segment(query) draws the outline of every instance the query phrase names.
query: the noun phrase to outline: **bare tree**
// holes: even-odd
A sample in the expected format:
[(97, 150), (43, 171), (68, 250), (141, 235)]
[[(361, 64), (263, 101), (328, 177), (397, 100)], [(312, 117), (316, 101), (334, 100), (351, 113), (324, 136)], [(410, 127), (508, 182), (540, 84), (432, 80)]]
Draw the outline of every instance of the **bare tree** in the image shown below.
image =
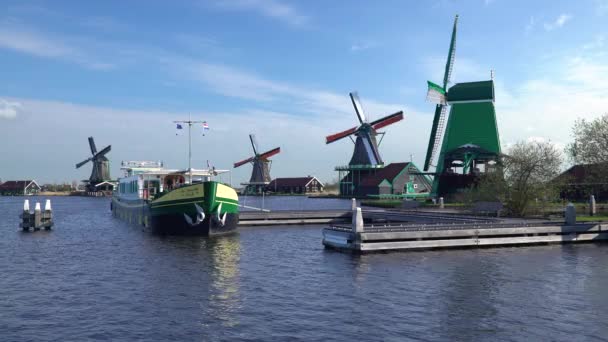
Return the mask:
[(481, 178), (475, 190), (475, 200), (499, 200), (505, 203), (511, 215), (524, 216), (529, 212), (533, 202), (539, 201), (543, 203), (556, 197), (558, 192), (558, 185), (553, 181), (560, 172), (560, 168), (562, 161), (560, 151), (550, 142), (518, 142), (507, 151), (508, 154), (502, 157), (502, 168)]
[(511, 212), (516, 215), (525, 215), (533, 201), (538, 200), (544, 203), (557, 195), (558, 188), (556, 184), (551, 181), (559, 175), (562, 160), (560, 151), (550, 142), (519, 142), (509, 149), (508, 156), (504, 159), (505, 180), (508, 190), (506, 203)]

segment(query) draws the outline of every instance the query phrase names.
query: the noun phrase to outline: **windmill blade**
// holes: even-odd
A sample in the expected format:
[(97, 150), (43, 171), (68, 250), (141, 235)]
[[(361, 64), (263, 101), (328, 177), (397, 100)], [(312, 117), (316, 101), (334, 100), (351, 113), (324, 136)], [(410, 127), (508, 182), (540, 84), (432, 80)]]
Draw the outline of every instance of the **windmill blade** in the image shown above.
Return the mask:
[(456, 43), (457, 24), (458, 20), (458, 14), (455, 17), (450, 46), (448, 54), (448, 59), (446, 63), (443, 83), (443, 87), (446, 91), (451, 76), (454, 63)]
[(277, 147), (277, 148), (270, 150), (261, 154), (260, 153), (260, 158), (263, 159), (267, 159), (279, 153), (280, 153), (280, 147)]
[(346, 130), (326, 137), (326, 144), (328, 144), (336, 141), (346, 137), (353, 134), (357, 131), (358, 127), (353, 127), (351, 128)]
[(376, 130), (388, 126), (399, 121), (403, 120), (404, 116), (403, 115), (403, 111), (399, 111), (399, 112), (392, 114), (380, 119), (376, 120), (369, 124)]
[(255, 158), (256, 157), (251, 157), (249, 158), (236, 163), (235, 162), (233, 167), (236, 168), (248, 163), (254, 160)]
[(377, 144), (373, 143), (372, 138), (370, 132), (366, 132), (363, 138), (363, 145), (369, 156), (373, 157), (374, 159), (375, 160), (370, 160), (372, 164), (381, 164), (383, 163), (378, 149)]
[(254, 134), (251, 134), (249, 135), (250, 139), (253, 149), (255, 155), (259, 154), (258, 153), (258, 147), (257, 140)]
[(109, 145), (106, 147), (96, 154), (95, 154), (94, 158), (98, 158), (102, 157), (106, 154), (111, 150), (111, 145)]
[(360, 123), (362, 124), (367, 121), (366, 120), (366, 119), (361, 106), (358, 94), (355, 92), (350, 92), (349, 95), (351, 99), (352, 103), (354, 107)]
[(93, 137), (89, 137), (88, 139), (90, 147), (90, 148), (92, 155), (94, 155), (98, 152), (97, 151), (94, 141)]
[(443, 134), (443, 130), (447, 109), (447, 105), (436, 105), (436, 106), (431, 133), (428, 144), (424, 167), (424, 172), (428, 171), (430, 164), (433, 160), (439, 146)]
[(80, 168), (82, 166), (88, 162), (92, 160), (92, 158), (89, 158), (77, 164), (76, 165), (76, 169)]

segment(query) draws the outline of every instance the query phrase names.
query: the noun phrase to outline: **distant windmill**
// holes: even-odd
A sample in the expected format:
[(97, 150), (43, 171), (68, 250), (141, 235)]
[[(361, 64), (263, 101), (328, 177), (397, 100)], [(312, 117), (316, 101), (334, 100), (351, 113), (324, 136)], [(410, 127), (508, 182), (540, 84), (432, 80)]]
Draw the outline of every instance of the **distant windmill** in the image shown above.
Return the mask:
[(347, 130), (326, 137), (326, 145), (352, 135), (356, 135), (355, 148), (351, 159), (349, 165), (365, 165), (376, 166), (384, 164), (379, 152), (376, 136), (384, 133), (378, 133), (377, 130), (399, 121), (403, 119), (403, 110), (377, 120), (370, 122), (366, 118), (361, 105), (357, 93), (349, 93), (350, 97), (360, 124)]
[(242, 183), (248, 186), (245, 192), (252, 193), (256, 193), (261, 191), (271, 181), (270, 172), (270, 166), (271, 162), (270, 157), (280, 153), (280, 147), (278, 147), (263, 153), (258, 153), (258, 145), (254, 134), (250, 134), (249, 136), (253, 150), (254, 156), (238, 162), (234, 163), (234, 169), (248, 163), (252, 163), (253, 167), (249, 183)]
[(97, 151), (95, 143), (93, 137), (89, 137), (88, 139), (92, 156), (76, 165), (77, 169), (81, 167), (90, 161), (93, 165), (92, 172), (90, 177), (88, 181), (87, 190), (90, 191), (95, 191), (95, 185), (110, 180), (110, 174), (109, 161), (105, 156), (111, 149), (111, 145), (109, 145), (100, 151)]

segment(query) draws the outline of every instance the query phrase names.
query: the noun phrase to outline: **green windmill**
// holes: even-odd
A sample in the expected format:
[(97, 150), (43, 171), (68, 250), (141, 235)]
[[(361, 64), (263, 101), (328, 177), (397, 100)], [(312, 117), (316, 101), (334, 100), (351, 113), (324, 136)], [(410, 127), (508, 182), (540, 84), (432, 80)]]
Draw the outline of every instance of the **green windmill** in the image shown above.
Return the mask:
[[(456, 193), (471, 186), (475, 183), (481, 173), (492, 171), (499, 158), (501, 151), (494, 104), (494, 84), (493, 79), (485, 81), (458, 83), (448, 88), (454, 63), (458, 15), (455, 18), (443, 82), (443, 86), (428, 82), (427, 100), (436, 103), (434, 118), (423, 171), (427, 172), (438, 155), (435, 167), (433, 187), (431, 195), (440, 196)], [(447, 116), (448, 105), (451, 109)]]

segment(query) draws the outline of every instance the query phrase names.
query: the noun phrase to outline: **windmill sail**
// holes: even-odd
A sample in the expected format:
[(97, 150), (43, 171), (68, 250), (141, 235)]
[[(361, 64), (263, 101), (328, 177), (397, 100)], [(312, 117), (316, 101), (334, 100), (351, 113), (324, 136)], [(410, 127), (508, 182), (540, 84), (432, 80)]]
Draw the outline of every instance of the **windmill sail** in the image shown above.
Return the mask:
[(355, 148), (349, 165), (370, 166), (376, 167), (381, 166), (383, 162), (379, 152), (376, 136), (378, 134), (377, 130), (397, 122), (403, 120), (403, 110), (371, 122), (369, 122), (364, 113), (358, 96), (356, 92), (351, 92), (349, 95), (360, 125), (348, 129), (328, 136), (326, 138), (326, 144), (329, 144), (352, 135), (356, 136), (355, 144)]
[[(450, 80), (453, 68), (455, 56), (456, 39), (458, 15), (456, 15), (454, 23), (450, 45), (444, 74), (443, 87), (440, 87), (432, 82), (428, 82), (429, 90), (427, 93), (427, 100), (430, 92), (431, 97), (435, 96), (438, 100), (434, 115), (433, 123), (427, 149), (424, 167), (424, 171), (428, 171), (439, 147), (443, 136), (443, 129), (445, 125), (447, 110), (447, 94), (446, 90)], [(443, 91), (443, 96), (441, 96), (441, 91)]]

